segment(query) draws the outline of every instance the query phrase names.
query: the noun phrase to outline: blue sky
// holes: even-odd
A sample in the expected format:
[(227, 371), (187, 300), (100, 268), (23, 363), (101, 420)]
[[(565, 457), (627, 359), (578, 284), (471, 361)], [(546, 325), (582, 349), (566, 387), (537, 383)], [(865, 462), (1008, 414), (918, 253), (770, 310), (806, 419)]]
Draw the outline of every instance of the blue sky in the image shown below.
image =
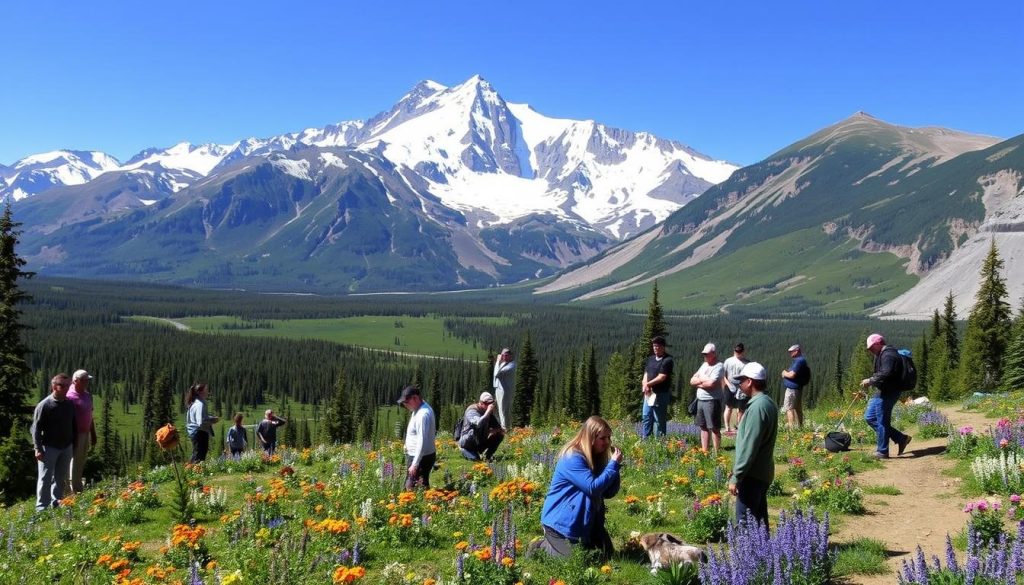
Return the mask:
[(453, 85), (480, 73), (510, 102), (526, 102), (548, 116), (585, 119), (678, 140), (713, 157), (747, 165), (860, 109), (891, 123), (909, 126), (940, 126), (1007, 138), (1024, 132), (1024, 1), (1008, 0), (963, 3), (949, 0), (741, 2), (401, 2), (378, 1), (272, 2), (208, 1), (142, 2), (35, 2), (16, 0), (5, 5), (4, 31), (0, 39), (0, 163), (9, 164), (29, 154), (62, 148), (104, 151), (124, 160), (147, 146), (165, 147), (181, 141), (224, 143), (251, 136), (263, 137), (351, 119), (365, 119), (389, 107), (422, 78)]

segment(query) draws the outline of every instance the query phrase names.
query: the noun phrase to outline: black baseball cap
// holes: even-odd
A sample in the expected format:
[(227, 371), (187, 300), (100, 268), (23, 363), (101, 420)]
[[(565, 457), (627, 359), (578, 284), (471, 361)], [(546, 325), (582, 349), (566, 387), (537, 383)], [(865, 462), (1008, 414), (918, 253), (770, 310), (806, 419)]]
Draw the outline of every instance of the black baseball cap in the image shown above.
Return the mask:
[(417, 386), (409, 385), (404, 387), (396, 404), (402, 405), (412, 396), (421, 396), (421, 391)]

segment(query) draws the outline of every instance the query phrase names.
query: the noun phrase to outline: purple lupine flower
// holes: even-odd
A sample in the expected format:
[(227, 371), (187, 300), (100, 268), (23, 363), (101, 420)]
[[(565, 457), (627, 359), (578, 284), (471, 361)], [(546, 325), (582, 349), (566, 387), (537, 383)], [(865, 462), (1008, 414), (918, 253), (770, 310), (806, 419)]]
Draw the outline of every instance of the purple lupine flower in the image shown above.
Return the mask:
[(358, 539), (353, 542), (352, 553), (353, 565), (360, 565), (360, 559), (361, 555), (360, 546)]
[(499, 535), (498, 531), (499, 527), (497, 517), (492, 520), (491, 542), (490, 545), (491, 558), (493, 558), (496, 563), (499, 562), (498, 555), (498, 541)]
[(916, 572), (920, 575), (928, 575), (928, 570), (924, 553), (920, 545), (916, 546), (915, 564), (915, 568)]
[(465, 555), (461, 553), (456, 555), (456, 561), (457, 581), (460, 582), (464, 579), (464, 562)]
[(199, 563), (197, 562), (192, 564), (191, 568), (190, 577), (190, 585), (204, 585), (202, 580), (199, 574)]
[(481, 506), (484, 513), (489, 513), (490, 509), (489, 498), (488, 494), (486, 492), (482, 492), (481, 497)]
[(947, 532), (946, 541), (946, 564), (948, 569), (954, 573), (958, 574), (960, 570), (958, 565), (954, 548), (951, 536)]

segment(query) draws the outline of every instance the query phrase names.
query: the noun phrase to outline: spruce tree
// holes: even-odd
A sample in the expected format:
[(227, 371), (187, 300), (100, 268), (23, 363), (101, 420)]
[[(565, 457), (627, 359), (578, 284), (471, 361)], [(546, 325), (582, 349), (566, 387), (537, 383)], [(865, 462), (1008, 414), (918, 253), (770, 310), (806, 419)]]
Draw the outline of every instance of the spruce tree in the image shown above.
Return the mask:
[(559, 398), (559, 404), (563, 421), (571, 421), (580, 420), (580, 407), (577, 384), (578, 380), (576, 369), (576, 358), (575, 354), (570, 352), (566, 363), (564, 367)]
[(521, 427), (530, 425), (531, 421), (535, 397), (539, 383), (539, 366), (533, 348), (529, 331), (527, 331), (523, 342), (520, 347), (516, 361), (516, 378), (512, 404), (512, 412), (513, 426)]
[(837, 345), (835, 363), (831, 388), (834, 392), (836, 396), (842, 396), (843, 390), (844, 367), (842, 361), (842, 347)]
[(577, 383), (580, 407), (577, 413), (580, 420), (585, 419), (592, 415), (601, 415), (601, 407), (600, 390), (596, 365), (595, 348), (592, 343), (584, 353), (579, 365)]
[(1005, 392), (1024, 389), (1024, 299), (1021, 299), (1021, 305), (1012, 325), (1010, 339), (1004, 361), (1004, 368), (1002, 382), (1002, 388)]
[(291, 412), (290, 405), (286, 411), (284, 418), (289, 421), (288, 424), (284, 425), (283, 444), (294, 449), (298, 443), (298, 434), (297, 429), (299, 421), (293, 419)]
[(914, 349), (913, 355), (917, 373), (918, 384), (914, 391), (915, 394), (928, 396), (929, 392), (928, 382), (930, 378), (930, 349), (928, 339), (929, 335), (928, 332), (923, 332), (919, 342)]
[(1003, 366), (1002, 361), (1010, 336), (1011, 314), (1005, 281), (1000, 273), (1004, 266), (993, 239), (989, 251), (981, 270), (981, 285), (975, 299), (975, 304), (970, 313), (957, 374), (959, 396), (975, 391), (991, 392), (999, 389)]
[(9, 503), (32, 492), (32, 475), (35, 465), (31, 455), (32, 447), (28, 440), (28, 388), (31, 381), (31, 372), (27, 361), (28, 347), (23, 343), (21, 332), (27, 327), (19, 321), (22, 312), (16, 306), (30, 299), (18, 286), (18, 280), (31, 278), (33, 273), (21, 270), (26, 262), (18, 256), (16, 250), (20, 234), (20, 223), (14, 222), (12, 217), (11, 200), (6, 199), (0, 221), (0, 497)]
[(341, 371), (335, 385), (334, 393), (328, 406), (322, 426), (326, 440), (331, 443), (351, 443), (355, 438), (355, 426), (352, 414), (352, 401), (347, 390), (348, 382), (345, 372)]
[(955, 306), (955, 299), (951, 290), (947, 296), (945, 301), (942, 322), (942, 333), (944, 340), (945, 353), (949, 369), (956, 369), (959, 363), (960, 351), (960, 344), (957, 323), (957, 316)]
[[(110, 386), (103, 392), (100, 415), (100, 433), (99, 456), (103, 475), (114, 475), (119, 466), (118, 461), (118, 451), (114, 441), (116, 431), (113, 422), (112, 404), (114, 391)], [(112, 386), (117, 387), (117, 383)]]
[[(632, 350), (632, 378), (636, 387), (640, 386), (647, 360), (652, 353), (652, 339), (657, 336), (668, 336), (668, 327), (659, 298), (659, 288), (655, 279), (641, 336), (634, 344)], [(643, 394), (638, 391), (622, 396), (626, 401), (622, 406), (633, 420), (639, 420), (641, 414), (642, 398)]]
[(602, 404), (602, 410), (610, 419), (623, 419), (637, 414), (627, 410), (627, 405), (632, 404), (636, 394), (639, 394), (639, 383), (633, 379), (629, 360), (619, 352), (615, 352), (609, 359), (604, 376)]

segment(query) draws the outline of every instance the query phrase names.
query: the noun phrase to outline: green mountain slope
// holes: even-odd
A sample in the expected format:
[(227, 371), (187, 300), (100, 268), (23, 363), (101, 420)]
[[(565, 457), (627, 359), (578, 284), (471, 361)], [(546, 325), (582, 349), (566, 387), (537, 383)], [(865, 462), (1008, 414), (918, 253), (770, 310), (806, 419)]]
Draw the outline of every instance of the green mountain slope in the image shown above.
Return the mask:
[(1017, 148), (1024, 136), (993, 145), (994, 139), (967, 136), (945, 130), (900, 128), (859, 114), (776, 153), (764, 161), (736, 171), (732, 177), (669, 217), (661, 226), (616, 247), (538, 290), (542, 293), (572, 293), (577, 300), (603, 304), (631, 303), (639, 287), (648, 287), (655, 278), (666, 292), (664, 304), (676, 310), (715, 311), (728, 304), (727, 310), (808, 313), (861, 312), (884, 303), (913, 286), (920, 277), (949, 257), (986, 219), (985, 179), (1007, 169), (1024, 173), (1024, 149)]

